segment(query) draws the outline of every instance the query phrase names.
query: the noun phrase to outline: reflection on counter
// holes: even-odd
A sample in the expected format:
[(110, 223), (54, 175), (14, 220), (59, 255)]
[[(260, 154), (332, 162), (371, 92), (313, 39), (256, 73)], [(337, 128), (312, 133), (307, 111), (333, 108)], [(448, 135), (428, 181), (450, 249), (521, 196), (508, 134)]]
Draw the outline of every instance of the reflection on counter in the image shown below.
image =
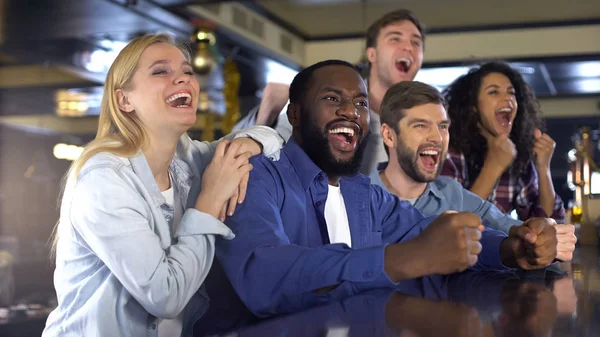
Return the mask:
[[(383, 289), (355, 295), (341, 301), (307, 309), (297, 313), (263, 320), (236, 312), (234, 318), (220, 317), (214, 321), (214, 326), (233, 326), (237, 328), (220, 331), (206, 327), (200, 330), (213, 332), (202, 334), (197, 328), (194, 336), (250, 337), (255, 336), (315, 337), (330, 336), (340, 337), (353, 336), (401, 336), (405, 337), (428, 336), (513, 336), (600, 336), (600, 273), (598, 248), (594, 246), (577, 247), (572, 263), (555, 264), (545, 270), (495, 273), (483, 273), (469, 272), (447, 276), (434, 276), (403, 282), (396, 290)], [(54, 299), (48, 299), (45, 292), (29, 292), (28, 296), (17, 296), (11, 306), (0, 307), (0, 336), (39, 336), (44, 326), (47, 315), (55, 304)], [(15, 275), (15, 280), (23, 280), (22, 276)]]
[(469, 272), (443, 277), (429, 277), (401, 284), (397, 290), (378, 290), (350, 297), (342, 301), (309, 309), (295, 314), (267, 319), (231, 331), (221, 332), (218, 336), (337, 336), (511, 336), (600, 336), (600, 271), (598, 267), (598, 251), (596, 247), (585, 246), (577, 249), (573, 263), (556, 264), (544, 270), (513, 273), (479, 273)]

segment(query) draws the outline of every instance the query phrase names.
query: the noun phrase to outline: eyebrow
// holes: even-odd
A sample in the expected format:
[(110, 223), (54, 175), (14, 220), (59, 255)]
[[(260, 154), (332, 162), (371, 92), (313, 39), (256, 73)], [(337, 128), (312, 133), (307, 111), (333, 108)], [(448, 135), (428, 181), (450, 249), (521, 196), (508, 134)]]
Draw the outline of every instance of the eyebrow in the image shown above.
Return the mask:
[[(149, 69), (153, 67), (158, 64), (168, 64), (171, 62), (168, 60), (164, 59), (162, 60), (158, 60), (154, 62), (148, 67)], [(188, 61), (184, 61), (183, 60), (182, 65), (191, 66), (191, 65)]]
[[(333, 92), (341, 96), (343, 95), (343, 94), (342, 90), (335, 88), (330, 87), (326, 87), (321, 90), (323, 92)], [(358, 94), (354, 96), (355, 98), (358, 97), (368, 98), (368, 95), (364, 92), (359, 92)]]
[[(484, 88), (484, 90), (486, 90), (490, 88), (495, 88), (500, 89), (500, 86), (495, 84), (491, 84)], [(514, 89), (514, 87), (515, 86), (511, 85), (507, 88), (510, 89)]]
[(413, 119), (409, 120), (408, 124), (410, 125), (419, 123), (432, 124), (431, 121), (425, 119), (415, 118), (417, 119)]
[[(411, 125), (419, 123), (430, 124), (435, 124), (429, 120), (418, 118), (410, 120), (409, 120), (408, 124)], [(450, 123), (451, 123), (449, 119), (447, 119), (440, 121), (439, 124), (445, 124), (450, 125)]]
[[(398, 35), (403, 36), (402, 32), (396, 31), (390, 31), (385, 34), (384, 37), (387, 37), (391, 35)], [(412, 37), (416, 38), (422, 41), (423, 39), (421, 35), (417, 34), (412, 34)]]

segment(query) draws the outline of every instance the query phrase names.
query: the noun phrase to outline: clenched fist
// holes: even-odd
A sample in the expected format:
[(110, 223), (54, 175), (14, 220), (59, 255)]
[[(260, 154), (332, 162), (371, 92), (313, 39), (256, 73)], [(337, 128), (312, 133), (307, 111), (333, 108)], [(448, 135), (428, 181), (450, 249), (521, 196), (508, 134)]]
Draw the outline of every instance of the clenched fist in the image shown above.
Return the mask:
[(487, 137), (487, 142), (488, 148), (485, 160), (486, 162), (491, 163), (491, 165), (503, 168), (503, 171), (510, 167), (515, 159), (517, 155), (517, 150), (515, 145), (509, 137), (508, 135), (493, 136), (491, 135)]
[(549, 169), (551, 160), (556, 144), (554, 140), (547, 134), (543, 133), (537, 128), (535, 131), (535, 138), (533, 152), (535, 156), (535, 166), (538, 172), (545, 172), (545, 170)]
[(476, 264), (478, 260), (478, 256), (482, 249), (480, 241), (482, 235), (483, 227), (480, 217), (472, 213), (465, 213), (445, 212), (433, 221), (423, 232), (418, 238), (424, 250), (423, 254), (427, 256), (428, 260), (431, 265), (433, 273), (442, 274), (448, 274), (462, 271)]
[(544, 268), (551, 264), (557, 255), (557, 250), (558, 242), (556, 233), (555, 223), (552, 219), (542, 218), (531, 218), (519, 226), (514, 226), (510, 229), (508, 238), (503, 242), (501, 254), (504, 264), (511, 267), (517, 267), (527, 270)]

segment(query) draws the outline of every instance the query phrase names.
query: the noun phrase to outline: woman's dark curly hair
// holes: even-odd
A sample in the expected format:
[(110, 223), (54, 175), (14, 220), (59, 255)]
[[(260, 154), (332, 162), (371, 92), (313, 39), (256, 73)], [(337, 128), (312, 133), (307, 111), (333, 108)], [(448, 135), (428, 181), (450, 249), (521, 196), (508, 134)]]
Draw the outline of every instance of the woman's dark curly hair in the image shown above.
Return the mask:
[(539, 108), (539, 104), (531, 88), (525, 81), (519, 72), (503, 62), (490, 62), (472, 69), (466, 74), (455, 80), (449, 87), (444, 90), (443, 94), (447, 103), (449, 117), (452, 122), (449, 130), (450, 136), (450, 150), (462, 153), (465, 157), (471, 185), (479, 174), (484, 162), (487, 149), (487, 141), (480, 133), (478, 125), (480, 121), (480, 114), (478, 108), (478, 95), (482, 79), (490, 73), (500, 73), (508, 77), (515, 90), (518, 108), (510, 136), (517, 149), (517, 156), (511, 167), (513, 173), (520, 175), (526, 170), (529, 160), (533, 157), (534, 133), (535, 128), (542, 129), (541, 113)]

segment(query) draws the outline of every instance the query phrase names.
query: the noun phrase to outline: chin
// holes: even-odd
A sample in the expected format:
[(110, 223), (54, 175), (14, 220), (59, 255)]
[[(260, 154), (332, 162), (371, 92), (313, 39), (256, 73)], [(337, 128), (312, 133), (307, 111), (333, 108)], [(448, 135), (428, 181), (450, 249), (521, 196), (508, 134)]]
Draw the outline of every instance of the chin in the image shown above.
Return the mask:
[(439, 171), (436, 167), (436, 170), (432, 172), (433, 171), (428, 171), (418, 170), (419, 181), (428, 183), (432, 182), (437, 179)]
[(408, 72), (406, 73), (399, 74), (399, 76), (397, 76), (397, 80), (396, 83), (398, 83), (406, 81), (412, 81), (416, 75), (411, 72)]
[(186, 132), (190, 130), (194, 125), (196, 121), (196, 118), (188, 118), (184, 119), (181, 119), (175, 122), (176, 128), (179, 130), (184, 130), (181, 132)]
[(508, 129), (504, 128), (499, 128), (497, 129), (496, 130), (496, 136), (508, 135), (510, 136), (512, 129), (513, 128)]
[(331, 149), (331, 154), (332, 152), (333, 156), (337, 162), (342, 163), (350, 162), (354, 157), (356, 151), (348, 152), (341, 152), (334, 150), (336, 149)]
[(183, 116), (182, 117), (182, 123), (188, 124), (191, 126), (195, 124), (197, 119), (197, 116), (195, 112), (193, 113), (187, 113)]

